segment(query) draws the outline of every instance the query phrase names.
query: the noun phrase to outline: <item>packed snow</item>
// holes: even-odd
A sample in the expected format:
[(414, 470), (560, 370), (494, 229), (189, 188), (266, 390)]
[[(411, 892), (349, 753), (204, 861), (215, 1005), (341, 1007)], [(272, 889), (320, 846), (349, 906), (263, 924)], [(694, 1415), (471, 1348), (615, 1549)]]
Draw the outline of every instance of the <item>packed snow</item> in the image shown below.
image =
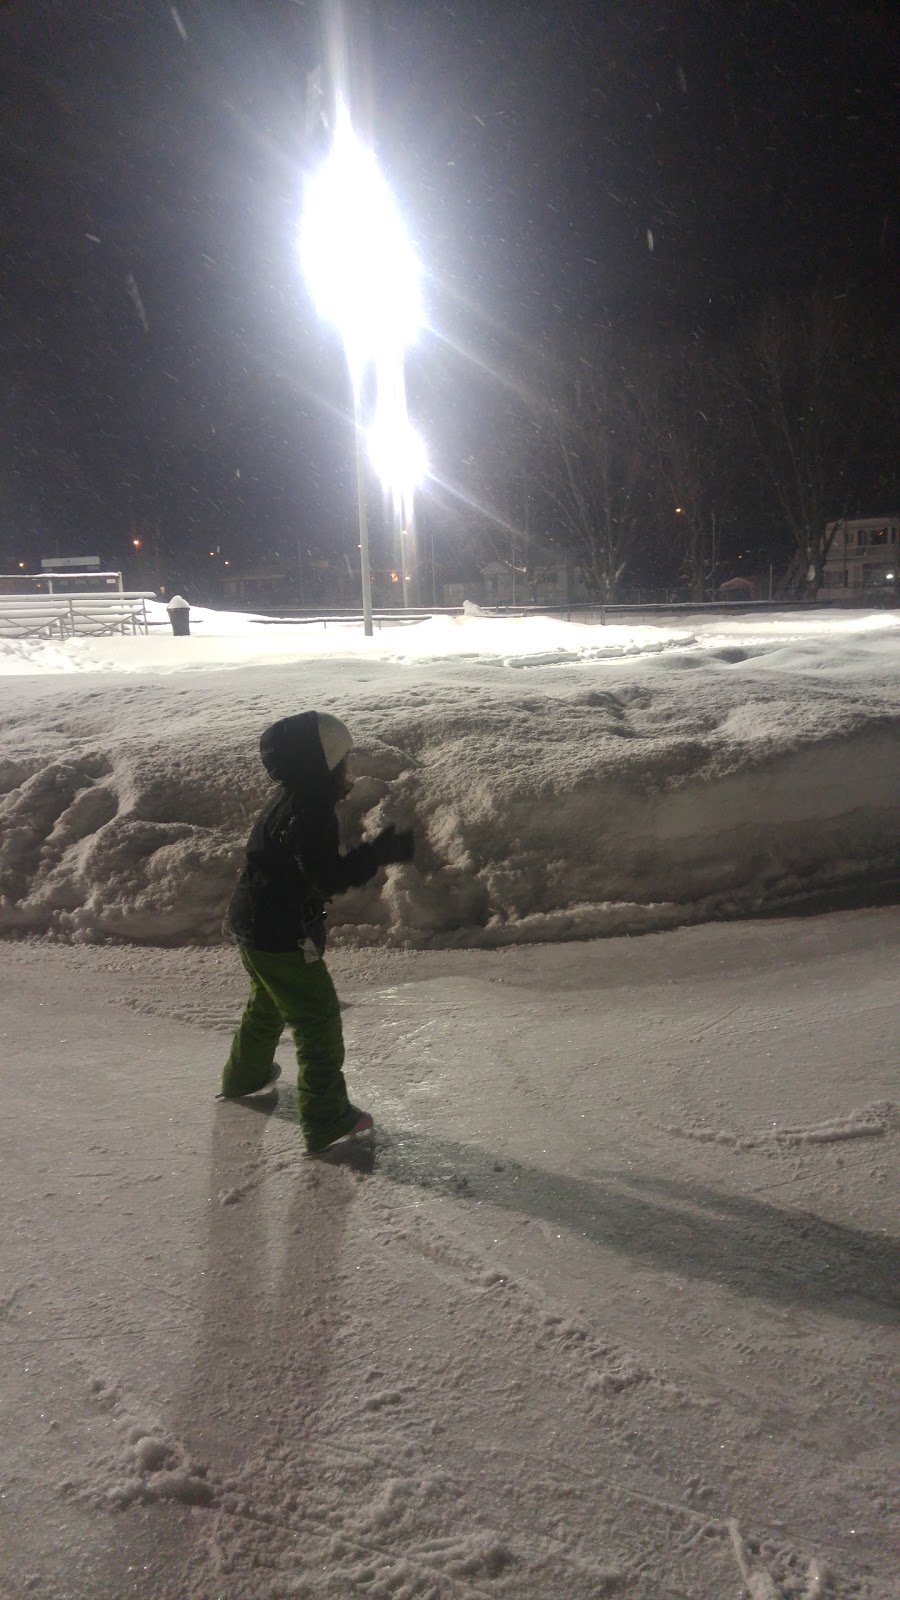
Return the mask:
[(694, 928), (628, 939), (476, 951), (337, 950), (330, 961), (343, 1002), (351, 1091), (376, 1114), (376, 1139), (322, 1163), (301, 1154), (285, 1038), (279, 1091), (242, 1106), (213, 1099), (245, 987), (232, 950), (73, 946), (36, 939), (0, 943), (1, 1047), (0, 1594), (42, 1600), (489, 1600), (888, 1600), (897, 1597), (895, 1480), (897, 1283), (896, 913), (887, 909)]
[(334, 903), (331, 928), (338, 942), (420, 947), (493, 946), (643, 931), (879, 893), (898, 873), (900, 634), (894, 614), (787, 614), (609, 626), (539, 618), (440, 617), (379, 628), (368, 641), (357, 623), (293, 624), (208, 610), (193, 611), (191, 636), (174, 638), (158, 605), (149, 636), (0, 640), (4, 684), (0, 770), (0, 932), (50, 934), (78, 942), (215, 943), (251, 819), (270, 791), (256, 753), (259, 733), (271, 719), (310, 707), (336, 712), (354, 732), (356, 785), (342, 817), (348, 844), (392, 822), (416, 830), (417, 859)]
[[(893, 906), (796, 919), (759, 913), (883, 897), (897, 874), (897, 621), (890, 615), (759, 616), (621, 627), (469, 615), (387, 627), (296, 625), (200, 610), (181, 639), (156, 611), (152, 636), (3, 641), (0, 879), (0, 1204), (0, 1595), (62, 1600), (897, 1600), (894, 1478), (897, 1300), (897, 916)], [(343, 1002), (350, 1092), (376, 1116), (376, 1137), (320, 1162), (306, 1160), (298, 1135), (287, 1038), (279, 1089), (240, 1106), (213, 1099), (246, 981), (219, 928), (251, 819), (270, 791), (256, 753), (262, 727), (307, 706), (337, 712), (354, 730), (356, 786), (342, 817), (347, 843), (392, 821), (416, 829), (417, 858), (333, 905), (331, 967)]]

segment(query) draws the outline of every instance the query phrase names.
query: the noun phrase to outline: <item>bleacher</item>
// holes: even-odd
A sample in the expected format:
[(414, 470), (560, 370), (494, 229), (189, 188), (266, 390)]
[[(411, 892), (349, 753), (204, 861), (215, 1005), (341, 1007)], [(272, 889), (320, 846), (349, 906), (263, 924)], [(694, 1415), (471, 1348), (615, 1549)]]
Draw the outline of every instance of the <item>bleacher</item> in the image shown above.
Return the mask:
[(148, 634), (150, 626), (145, 602), (156, 599), (154, 591), (125, 591), (116, 589), (108, 591), (83, 591), (66, 593), (0, 594), (0, 636), (11, 638), (47, 637), (63, 639), (77, 635)]

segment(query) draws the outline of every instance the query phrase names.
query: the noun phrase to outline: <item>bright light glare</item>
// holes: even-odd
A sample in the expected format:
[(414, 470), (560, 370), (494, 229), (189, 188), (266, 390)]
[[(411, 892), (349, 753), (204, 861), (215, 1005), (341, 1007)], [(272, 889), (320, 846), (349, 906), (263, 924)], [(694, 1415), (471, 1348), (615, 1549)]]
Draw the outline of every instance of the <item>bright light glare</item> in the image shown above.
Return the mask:
[(369, 457), (384, 488), (398, 496), (404, 502), (408, 502), (414, 490), (421, 484), (427, 473), (428, 467), (426, 448), (421, 436), (411, 427), (404, 412), (391, 406), (380, 408), (366, 435)]
[(393, 196), (373, 154), (355, 135), (346, 106), (338, 104), (334, 142), (323, 164), (307, 179), (299, 245), (303, 271), (318, 314), (341, 332), (355, 383), (360, 382), (365, 365), (411, 344), (422, 322), (420, 265), (408, 238)]

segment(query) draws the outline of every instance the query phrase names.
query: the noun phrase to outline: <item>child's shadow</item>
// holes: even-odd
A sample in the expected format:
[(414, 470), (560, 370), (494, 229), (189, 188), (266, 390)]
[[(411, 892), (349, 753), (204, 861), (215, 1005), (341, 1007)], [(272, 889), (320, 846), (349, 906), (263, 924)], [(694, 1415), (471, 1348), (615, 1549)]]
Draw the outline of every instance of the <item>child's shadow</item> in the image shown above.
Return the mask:
[[(427, 1189), (532, 1216), (652, 1268), (721, 1284), (736, 1292), (777, 1305), (794, 1306), (887, 1327), (897, 1322), (900, 1247), (891, 1237), (828, 1221), (808, 1211), (778, 1206), (752, 1196), (711, 1189), (703, 1184), (677, 1181), (660, 1174), (610, 1170), (585, 1177), (532, 1166), (468, 1144), (418, 1132), (377, 1126), (373, 1135), (344, 1143), (314, 1160), (340, 1164), (395, 1184)], [(282, 1084), (280, 1095), (259, 1096), (254, 1110), (296, 1121), (296, 1091)]]

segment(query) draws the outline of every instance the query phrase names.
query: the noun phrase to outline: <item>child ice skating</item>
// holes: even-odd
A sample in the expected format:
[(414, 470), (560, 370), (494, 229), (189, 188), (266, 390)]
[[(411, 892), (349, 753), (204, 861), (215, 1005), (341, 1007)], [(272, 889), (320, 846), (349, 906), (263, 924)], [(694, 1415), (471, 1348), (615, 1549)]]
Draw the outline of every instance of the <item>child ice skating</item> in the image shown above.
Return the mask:
[(284, 718), (266, 729), (260, 738), (260, 754), (267, 773), (282, 786), (257, 819), (246, 845), (246, 861), (227, 912), (226, 925), (240, 946), (241, 958), (250, 978), (251, 993), (222, 1076), (222, 1098), (240, 1098), (271, 1085), (280, 1074), (273, 1057), (284, 1025), (292, 1029), (298, 1059), (298, 1115), (308, 1151), (314, 1155), (348, 1135), (369, 1131), (373, 1119), (350, 1102), (343, 1073), (344, 1047), (338, 998), (323, 958), (326, 942), (325, 906), (336, 893), (367, 883), (383, 865), (412, 860), (414, 835), (388, 827), (373, 841), (341, 854), (335, 806), (352, 788), (347, 761), (353, 744), (347, 727), (332, 715), (311, 711)]

